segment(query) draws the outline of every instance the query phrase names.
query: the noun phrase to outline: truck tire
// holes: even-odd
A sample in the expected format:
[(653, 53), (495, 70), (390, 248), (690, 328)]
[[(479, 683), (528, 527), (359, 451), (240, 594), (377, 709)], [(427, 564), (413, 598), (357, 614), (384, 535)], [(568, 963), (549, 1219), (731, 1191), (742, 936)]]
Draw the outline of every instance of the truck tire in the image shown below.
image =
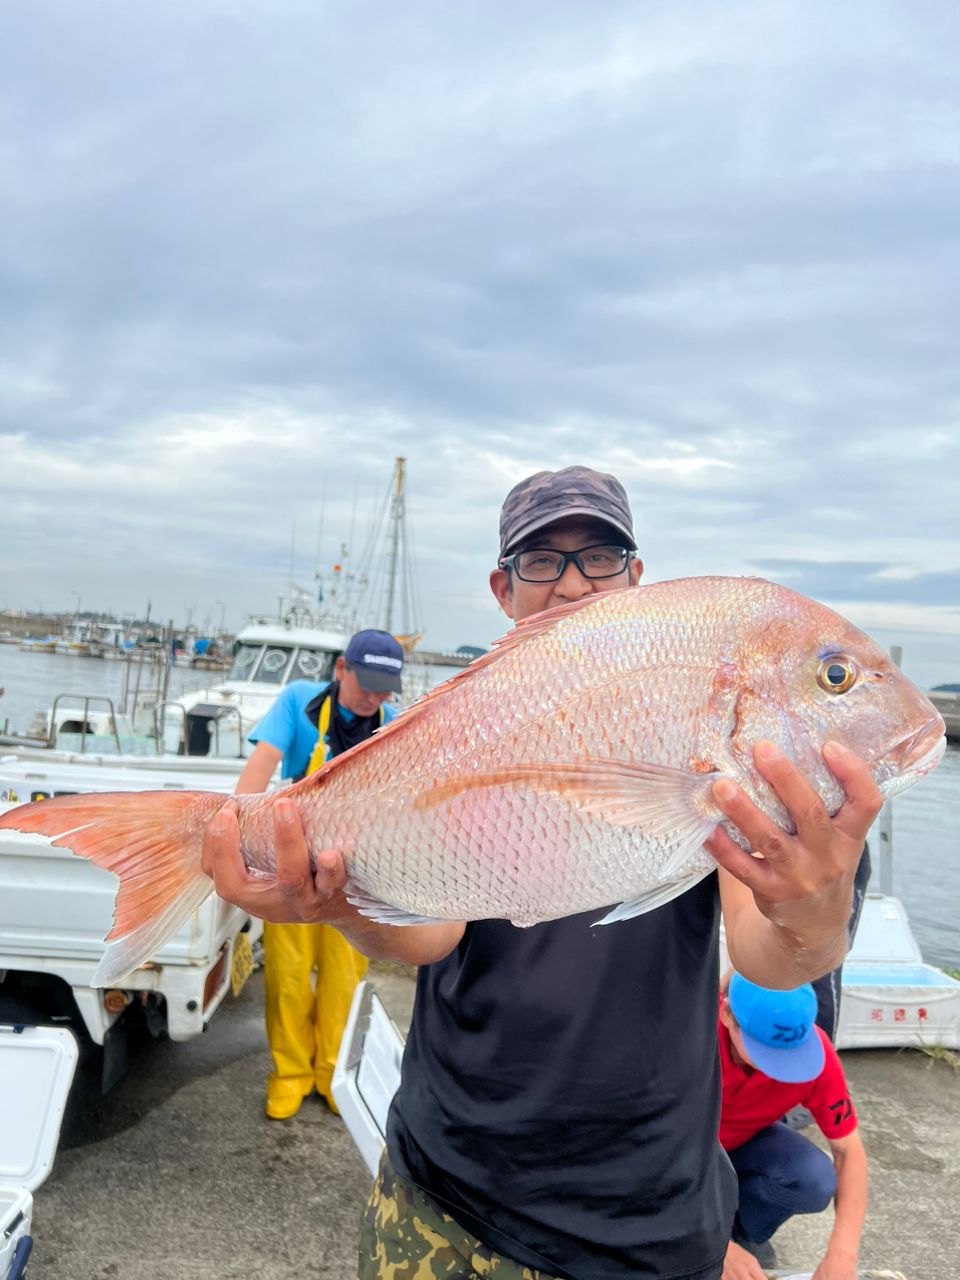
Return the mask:
[(78, 1052), (77, 1069), (66, 1100), (60, 1132), (60, 1147), (69, 1145), (69, 1136), (78, 1107), (77, 1098), (79, 1087), (79, 1080), (89, 1058), (92, 1045), (84, 1027), (80, 1030), (68, 1019), (53, 1016), (47, 1011), (39, 1008), (20, 994), (6, 992), (0, 984), (0, 1022), (18, 1026), (41, 1027), (52, 1027), (69, 1030), (77, 1042)]
[(46, 1016), (19, 995), (5, 993), (0, 986), (0, 1023), (6, 1023), (16, 1025), (38, 1026), (55, 1025), (50, 1017)]
[(93, 1056), (98, 1049), (93, 1043), (86, 1028), (78, 1014), (74, 1017), (63, 1014), (55, 1014), (38, 1002), (32, 1001), (20, 991), (7, 991), (0, 983), (0, 1023), (25, 1026), (52, 1027), (69, 1030), (76, 1040), (78, 1049), (78, 1073)]

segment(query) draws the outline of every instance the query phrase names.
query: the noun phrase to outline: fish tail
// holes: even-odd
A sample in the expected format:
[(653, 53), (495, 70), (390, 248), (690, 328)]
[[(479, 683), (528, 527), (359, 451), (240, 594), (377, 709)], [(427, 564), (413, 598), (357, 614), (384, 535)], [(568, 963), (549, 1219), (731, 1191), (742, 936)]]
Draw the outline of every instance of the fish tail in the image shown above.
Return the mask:
[(62, 796), (23, 805), (0, 815), (0, 828), (51, 837), (53, 846), (68, 849), (116, 875), (120, 881), (115, 900), (113, 927), (106, 938), (106, 949), (92, 980), (95, 986), (111, 986), (152, 957), (208, 895), (214, 885), (201, 869), (202, 835), (207, 822), (225, 804), (225, 797), (216, 793), (153, 791)]

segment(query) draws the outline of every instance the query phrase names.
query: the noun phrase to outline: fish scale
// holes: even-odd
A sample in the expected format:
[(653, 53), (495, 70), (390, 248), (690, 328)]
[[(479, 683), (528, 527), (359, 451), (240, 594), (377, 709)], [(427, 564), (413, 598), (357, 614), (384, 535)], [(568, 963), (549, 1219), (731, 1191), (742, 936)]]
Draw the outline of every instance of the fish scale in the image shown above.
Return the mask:
[[(716, 866), (702, 845), (723, 818), (710, 797), (717, 777), (728, 775), (775, 821), (788, 828), (789, 816), (752, 761), (754, 743), (767, 738), (796, 761), (831, 813), (840, 806), (844, 793), (822, 760), (821, 747), (832, 737), (865, 759), (884, 794), (895, 794), (934, 767), (943, 751), (943, 723), (936, 711), (873, 641), (836, 613), (782, 586), (755, 579), (697, 578), (605, 592), (525, 620), (488, 653), (365, 741), (285, 792), (298, 808), (311, 854), (333, 847), (344, 855), (348, 895), (365, 915), (392, 924), (445, 919), (508, 918), (520, 926), (618, 904), (604, 919), (615, 920), (652, 909), (691, 886)], [(0, 826), (41, 831), (120, 875), (116, 921), (97, 981), (112, 981), (149, 956), (167, 926), (178, 927), (178, 904), (195, 902), (205, 879), (199, 867), (203, 829), (223, 798), (202, 793), (129, 793), (125, 796), (64, 797), (10, 811)], [(244, 863), (261, 874), (274, 874), (273, 795), (236, 798)]]

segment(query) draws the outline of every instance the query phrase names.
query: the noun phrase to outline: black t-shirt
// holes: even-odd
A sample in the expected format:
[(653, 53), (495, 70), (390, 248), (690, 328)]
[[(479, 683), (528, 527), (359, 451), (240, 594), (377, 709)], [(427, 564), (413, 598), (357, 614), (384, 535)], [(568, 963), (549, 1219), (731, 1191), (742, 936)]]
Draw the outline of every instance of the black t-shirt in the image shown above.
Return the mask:
[(718, 1275), (736, 1205), (736, 1178), (717, 1141), (720, 1092), (716, 1028), (719, 907), (715, 874), (672, 902), (634, 920), (596, 928), (601, 910), (520, 930), (504, 920), (469, 923), (459, 948), (443, 961), (420, 969), (413, 1020), (388, 1127), (388, 1150), (395, 1169), (436, 1197), (460, 1223), (491, 1247), (523, 1264), (574, 1280), (613, 1280), (628, 1276), (703, 1280)]

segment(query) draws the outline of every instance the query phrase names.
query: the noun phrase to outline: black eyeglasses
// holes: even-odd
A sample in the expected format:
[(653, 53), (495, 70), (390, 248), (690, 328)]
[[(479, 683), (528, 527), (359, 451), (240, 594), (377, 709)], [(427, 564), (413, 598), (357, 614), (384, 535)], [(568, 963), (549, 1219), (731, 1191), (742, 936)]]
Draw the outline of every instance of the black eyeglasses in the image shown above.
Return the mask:
[(562, 577), (569, 563), (573, 562), (583, 576), (589, 579), (601, 579), (615, 576), (624, 571), (633, 554), (630, 550), (620, 546), (600, 544), (568, 552), (552, 549), (534, 549), (515, 553), (500, 559), (499, 568), (510, 569), (523, 581), (543, 583), (557, 581)]

